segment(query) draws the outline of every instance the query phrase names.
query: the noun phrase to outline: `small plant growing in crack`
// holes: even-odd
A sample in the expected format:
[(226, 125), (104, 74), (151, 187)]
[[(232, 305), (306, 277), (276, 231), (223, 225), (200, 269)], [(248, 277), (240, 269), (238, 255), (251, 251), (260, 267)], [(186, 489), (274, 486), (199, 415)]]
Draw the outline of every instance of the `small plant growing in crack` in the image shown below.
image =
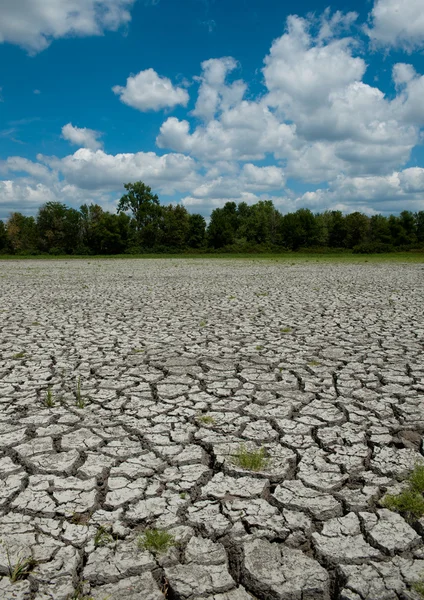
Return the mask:
[(26, 355), (27, 354), (23, 351), (20, 352), (15, 354), (14, 354), (12, 358), (15, 360), (18, 360), (24, 358)]
[(48, 388), (43, 402), (46, 407), (48, 408), (52, 408), (55, 406), (55, 402), (52, 390), (50, 386)]
[(232, 459), (233, 464), (243, 469), (253, 471), (260, 471), (265, 469), (269, 464), (269, 459), (264, 448), (259, 448), (256, 450), (248, 450), (245, 445), (241, 445), (233, 456)]
[(88, 513), (82, 513), (74, 512), (71, 517), (70, 520), (72, 524), (79, 525), (88, 525), (89, 521), (91, 517), (91, 514), (87, 512)]
[(140, 348), (133, 348), (131, 351), (132, 355), (133, 354), (143, 353), (144, 351), (144, 349)]
[(256, 350), (260, 351), (264, 349), (264, 346), (261, 345), (257, 345), (256, 348)]
[(289, 333), (293, 330), (292, 329), (291, 327), (284, 327), (286, 328), (281, 328), (280, 331), (282, 333)]
[(313, 360), (309, 362), (308, 361), (308, 365), (313, 367), (320, 366), (320, 362), (315, 360)]
[(407, 478), (408, 486), (403, 491), (396, 495), (387, 494), (380, 502), (382, 506), (388, 509), (399, 513), (410, 523), (418, 519), (424, 515), (424, 465), (421, 464), (416, 466)]
[(198, 421), (202, 422), (202, 423), (207, 425), (211, 425), (215, 424), (215, 419), (210, 415), (201, 415), (197, 417), (198, 419)]
[(201, 320), (199, 324), (199, 326), (203, 328), (204, 327), (205, 327), (207, 323), (206, 320)]
[(418, 593), (423, 599), (424, 597), (424, 580), (423, 575), (420, 580), (416, 582), (412, 585), (412, 589)]
[(97, 547), (101, 547), (115, 541), (114, 537), (113, 536), (104, 526), (100, 525), (98, 528), (94, 537), (94, 546)]
[(9, 550), (10, 549), (6, 548), (6, 552), (8, 564), (8, 574), (9, 578), (12, 583), (26, 579), (28, 576), (34, 569), (37, 564), (35, 560), (32, 556), (26, 557), (19, 556), (15, 564), (13, 564), (11, 559)]
[(87, 399), (83, 396), (81, 386), (81, 378), (79, 375), (77, 382), (77, 387), (75, 393), (76, 400), (76, 404), (77, 408), (82, 409), (84, 409), (87, 403)]
[(180, 496), (181, 499), (185, 499), (187, 497), (187, 493), (185, 492), (180, 492), (179, 496)]
[(150, 551), (152, 554), (157, 555), (165, 553), (170, 548), (176, 544), (174, 536), (165, 530), (157, 528), (153, 528), (151, 529), (146, 529), (142, 535), (138, 539), (138, 545), (139, 549)]

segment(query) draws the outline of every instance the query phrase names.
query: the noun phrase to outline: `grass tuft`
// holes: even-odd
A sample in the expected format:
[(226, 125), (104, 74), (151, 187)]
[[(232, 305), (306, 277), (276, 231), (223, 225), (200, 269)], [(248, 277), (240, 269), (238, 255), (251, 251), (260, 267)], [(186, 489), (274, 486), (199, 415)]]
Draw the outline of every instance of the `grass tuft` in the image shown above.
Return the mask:
[(379, 502), (382, 506), (388, 509), (399, 513), (410, 523), (416, 521), (424, 515), (424, 499), (423, 495), (424, 489), (424, 465), (416, 465), (416, 466), (407, 479), (408, 487), (399, 494), (395, 495), (388, 494)]
[(44, 399), (44, 405), (49, 408), (53, 408), (55, 406), (55, 402), (52, 390), (50, 386), (49, 386), (47, 390), (46, 395)]
[(146, 529), (142, 535), (138, 539), (138, 547), (143, 550), (149, 550), (152, 554), (157, 555), (165, 553), (169, 548), (175, 545), (175, 538), (170, 533), (163, 529), (155, 528), (151, 529)]
[(416, 466), (409, 476), (408, 481), (412, 489), (420, 493), (424, 493), (424, 465), (421, 464)]
[(282, 333), (288, 333), (292, 331), (292, 328), (290, 327), (284, 327), (286, 328), (281, 328), (280, 331)]
[(26, 353), (23, 351), (18, 353), (17, 353), (11, 357), (15, 360), (17, 360), (25, 357)]
[(412, 589), (418, 593), (423, 599), (424, 597), (424, 581), (422, 580), (420, 580), (412, 585)]
[(264, 448), (260, 448), (256, 450), (251, 451), (247, 449), (245, 445), (241, 445), (238, 449), (234, 456), (232, 460), (235, 465), (240, 467), (243, 469), (253, 471), (259, 471), (263, 470), (267, 467), (269, 463), (269, 459), (267, 456)]
[(211, 425), (215, 424), (215, 420), (212, 416), (208, 415), (202, 415), (197, 417), (198, 421), (202, 422), (202, 423)]
[(12, 564), (8, 548), (6, 548), (6, 551), (8, 563), (8, 574), (9, 578), (12, 583), (26, 579), (28, 576), (34, 569), (37, 563), (33, 557), (18, 557), (16, 564)]
[(114, 542), (114, 538), (113, 536), (104, 526), (100, 525), (98, 528), (94, 537), (94, 543), (95, 547), (100, 547), (105, 546), (109, 543)]
[(79, 375), (77, 382), (77, 388), (75, 394), (76, 400), (76, 404), (77, 408), (81, 409), (85, 408), (85, 407), (87, 403), (86, 399), (84, 398), (82, 394), (81, 383), (81, 378)]

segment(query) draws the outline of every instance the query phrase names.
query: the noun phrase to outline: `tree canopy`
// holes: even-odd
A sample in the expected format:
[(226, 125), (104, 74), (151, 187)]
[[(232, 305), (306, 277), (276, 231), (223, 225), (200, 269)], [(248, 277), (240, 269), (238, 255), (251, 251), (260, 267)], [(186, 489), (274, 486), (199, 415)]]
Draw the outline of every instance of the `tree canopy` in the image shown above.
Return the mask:
[(71, 208), (60, 202), (48, 202), (40, 207), (35, 218), (14, 211), (5, 222), (0, 221), (0, 253), (31, 254), (110, 254), (198, 250), (221, 251), (289, 250), (331, 248), (348, 249), (358, 252), (385, 252), (399, 249), (420, 248), (424, 247), (424, 212), (403, 211), (398, 215), (374, 215), (370, 217), (357, 211), (346, 215), (339, 211), (326, 211), (315, 214), (306, 207), (284, 215), (279, 212), (271, 200), (261, 200), (254, 204), (228, 202), (212, 211), (208, 225), (202, 215), (189, 213), (182, 204), (161, 205), (158, 197), (149, 187), (140, 181), (124, 185), (126, 192), (119, 200), (117, 214), (103, 210), (98, 204), (83, 204), (79, 209)]

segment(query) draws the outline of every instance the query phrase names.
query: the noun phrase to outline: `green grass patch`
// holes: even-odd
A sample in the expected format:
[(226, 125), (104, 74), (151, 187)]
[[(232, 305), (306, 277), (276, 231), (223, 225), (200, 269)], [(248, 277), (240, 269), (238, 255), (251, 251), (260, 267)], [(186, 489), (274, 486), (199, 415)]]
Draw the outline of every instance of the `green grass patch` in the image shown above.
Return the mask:
[(208, 415), (201, 415), (197, 417), (197, 419), (198, 421), (204, 424), (211, 425), (215, 424), (215, 420), (212, 416)]
[(27, 355), (26, 354), (23, 350), (22, 352), (17, 353), (11, 357), (15, 360), (18, 360), (23, 358)]
[(417, 465), (407, 478), (408, 487), (396, 495), (388, 494), (379, 502), (383, 507), (399, 513), (410, 523), (414, 522), (424, 515), (424, 499), (423, 495), (424, 489), (424, 465)]
[(143, 550), (147, 550), (156, 555), (163, 554), (170, 548), (176, 544), (175, 539), (170, 533), (163, 529), (155, 528), (151, 529), (146, 529), (142, 535), (138, 539), (138, 547)]
[(52, 390), (50, 386), (48, 388), (43, 402), (45, 406), (49, 408), (53, 408), (55, 406), (55, 402)]
[(88, 263), (94, 260), (110, 260), (125, 259), (129, 260), (148, 259), (196, 259), (231, 260), (268, 261), (294, 265), (298, 263), (382, 263), (393, 262), (424, 263), (424, 252), (419, 251), (370, 254), (354, 254), (350, 251), (342, 252), (285, 252), (273, 253), (269, 252), (259, 253), (210, 253), (206, 252), (165, 254), (151, 253), (142, 254), (98, 255), (93, 256), (81, 255), (62, 255), (58, 256), (44, 255), (27, 256), (23, 255), (0, 255), (0, 261), (17, 260), (32, 260), (59, 261), (82, 260)]
[(233, 464), (243, 469), (253, 471), (260, 471), (265, 469), (269, 464), (269, 459), (266, 454), (265, 450), (263, 448), (259, 448), (256, 450), (248, 450), (245, 445), (241, 445), (233, 456), (232, 459)]
[(106, 545), (114, 541), (114, 537), (113, 536), (104, 526), (100, 525), (98, 528), (94, 537), (94, 543), (95, 547), (101, 547)]

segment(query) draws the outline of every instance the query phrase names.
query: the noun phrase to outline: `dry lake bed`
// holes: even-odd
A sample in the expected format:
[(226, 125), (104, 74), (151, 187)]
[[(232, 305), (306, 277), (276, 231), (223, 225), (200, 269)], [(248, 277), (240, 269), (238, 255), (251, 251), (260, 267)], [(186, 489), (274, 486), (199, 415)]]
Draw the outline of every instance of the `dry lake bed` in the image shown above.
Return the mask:
[(422, 460), (424, 420), (424, 266), (420, 264), (333, 264), (235, 260), (87, 260), (71, 261), (0, 261), (0, 598), (7, 600), (252, 600), (401, 600), (422, 598), (418, 582), (424, 582), (424, 518), (384, 508), (384, 497), (408, 492), (407, 476)]

